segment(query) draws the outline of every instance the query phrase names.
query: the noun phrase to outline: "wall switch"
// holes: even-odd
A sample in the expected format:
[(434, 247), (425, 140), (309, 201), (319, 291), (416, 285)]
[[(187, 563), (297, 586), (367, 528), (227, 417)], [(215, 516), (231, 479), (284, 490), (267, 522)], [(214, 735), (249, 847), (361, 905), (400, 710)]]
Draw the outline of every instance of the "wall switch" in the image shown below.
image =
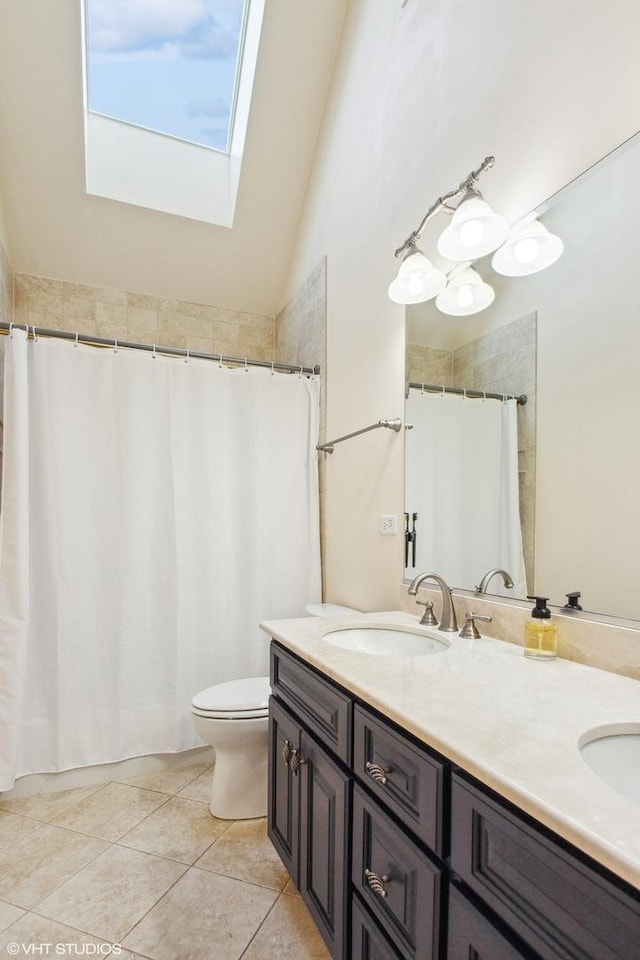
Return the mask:
[(379, 529), (381, 534), (397, 534), (397, 515), (381, 515), (380, 520)]

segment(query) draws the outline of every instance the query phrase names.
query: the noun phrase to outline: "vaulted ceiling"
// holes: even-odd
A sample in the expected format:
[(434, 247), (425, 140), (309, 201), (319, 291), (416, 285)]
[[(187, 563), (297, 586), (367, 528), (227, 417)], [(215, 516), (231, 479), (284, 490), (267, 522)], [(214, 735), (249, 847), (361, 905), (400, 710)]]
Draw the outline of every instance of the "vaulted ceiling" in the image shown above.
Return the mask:
[(282, 305), (283, 288), (329, 87), (347, 0), (324, 0), (319, 4), (267, 0), (235, 220), (231, 230), (85, 194), (81, 17), (79, 0), (54, 3), (49, 0), (0, 0), (0, 189), (10, 261), (17, 272), (219, 306), (261, 314), (274, 314)]

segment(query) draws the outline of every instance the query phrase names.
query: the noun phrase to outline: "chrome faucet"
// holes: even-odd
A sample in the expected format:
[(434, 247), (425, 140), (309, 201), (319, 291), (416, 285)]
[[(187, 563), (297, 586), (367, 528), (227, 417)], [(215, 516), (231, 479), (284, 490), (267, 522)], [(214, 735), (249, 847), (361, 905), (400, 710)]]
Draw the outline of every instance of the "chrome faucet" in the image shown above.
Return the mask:
[[(444, 631), (453, 632), (458, 630), (455, 611), (452, 600), (452, 593), (451, 589), (441, 577), (434, 573), (424, 573), (415, 577), (408, 589), (409, 596), (416, 596), (420, 585), (427, 580), (433, 580), (440, 586), (442, 597), (442, 614), (439, 628)], [(428, 623), (424, 618), (429, 614), (429, 608), (427, 607), (421, 623)]]
[(482, 594), (486, 593), (488, 585), (491, 579), (498, 574), (502, 576), (503, 581), (505, 588), (513, 588), (514, 584), (512, 579), (508, 572), (502, 569), (495, 568), (486, 573), (479, 585), (475, 586), (475, 590), (478, 594)]

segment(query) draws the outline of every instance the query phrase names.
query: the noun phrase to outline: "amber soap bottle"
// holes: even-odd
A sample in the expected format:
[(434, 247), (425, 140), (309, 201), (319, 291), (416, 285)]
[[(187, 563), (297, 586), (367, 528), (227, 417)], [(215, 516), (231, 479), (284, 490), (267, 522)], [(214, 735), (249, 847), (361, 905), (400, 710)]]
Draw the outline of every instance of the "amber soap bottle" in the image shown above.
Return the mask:
[(551, 620), (551, 614), (547, 606), (548, 598), (529, 595), (528, 599), (535, 600), (535, 606), (532, 611), (531, 618), (525, 624), (525, 635), (524, 656), (535, 660), (551, 660), (557, 657), (557, 627)]

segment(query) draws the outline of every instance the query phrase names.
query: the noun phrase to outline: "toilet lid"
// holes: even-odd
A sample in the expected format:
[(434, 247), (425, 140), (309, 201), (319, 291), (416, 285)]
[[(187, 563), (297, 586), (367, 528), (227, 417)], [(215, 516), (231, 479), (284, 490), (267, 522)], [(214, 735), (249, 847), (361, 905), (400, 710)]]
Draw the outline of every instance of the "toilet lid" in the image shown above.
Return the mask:
[(196, 694), (191, 702), (195, 710), (216, 713), (227, 713), (240, 714), (246, 712), (253, 716), (267, 711), (270, 692), (270, 684), (269, 677), (256, 677), (235, 680), (212, 686)]

